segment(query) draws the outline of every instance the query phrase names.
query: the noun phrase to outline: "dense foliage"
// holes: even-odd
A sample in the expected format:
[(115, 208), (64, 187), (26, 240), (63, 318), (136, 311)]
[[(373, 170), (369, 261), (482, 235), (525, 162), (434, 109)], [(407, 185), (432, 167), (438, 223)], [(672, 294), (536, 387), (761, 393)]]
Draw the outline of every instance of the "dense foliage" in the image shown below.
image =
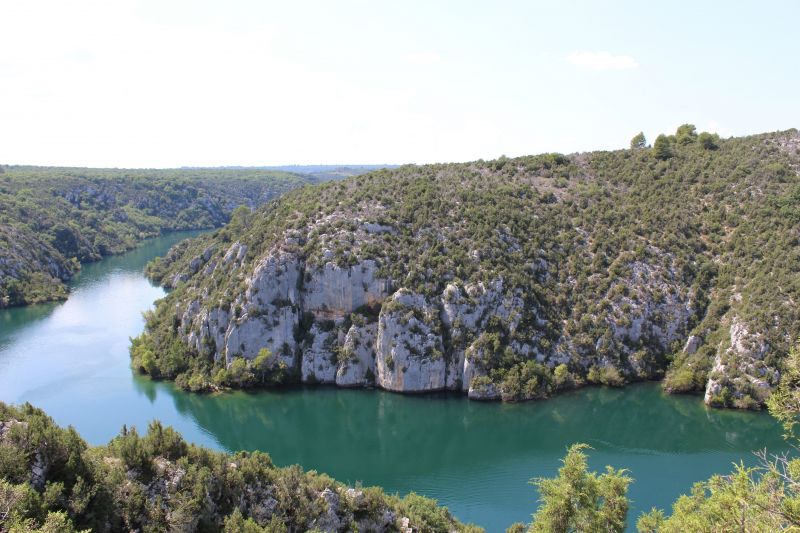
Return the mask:
[[(148, 317), (147, 332), (134, 347), (153, 356), (149, 370), (134, 357), (135, 366), (157, 377), (196, 376), (196, 381), (210, 382), (225, 362), (186, 347), (177, 330), (181, 314), (192, 299), (239, 315), (233, 304), (257, 262), (275, 248), (302, 256), (307, 272), (329, 262), (345, 267), (372, 258), (392, 285), (435, 298), (452, 282), (458, 286), (501, 279), (506, 296), (522, 300), (523, 316), (489, 320), (483, 329), (445, 339), (444, 358), (466, 345), (483, 354), (484, 373), (474, 385), (501, 388), (505, 399), (538, 398), (585, 383), (620, 385), (631, 381), (664, 377), (669, 392), (707, 392), (710, 404), (757, 409), (777, 382), (791, 340), (800, 332), (796, 302), (800, 297), (800, 247), (800, 136), (796, 130), (724, 140), (685, 124), (673, 135), (661, 135), (651, 150), (638, 134), (633, 149), (570, 155), (548, 154), (459, 164), (406, 166), (297, 190), (216, 232), (182, 244), (148, 270), (156, 281), (185, 280)], [(188, 266), (206, 251), (217, 264), (233, 242), (248, 247), (242, 266), (200, 270)]]
[(397, 531), (404, 523), (420, 532), (480, 531), (476, 527), (460, 525), (446, 510), (430, 500), (412, 493), (404, 498), (387, 495), (377, 488), (349, 488), (320, 473), (302, 471), (297, 465), (282, 469), (273, 465), (268, 455), (259, 452), (226, 454), (188, 444), (172, 429), (152, 421), (145, 436), (140, 436), (134, 428), (125, 429), (106, 446), (89, 447), (72, 428), (62, 429), (40, 410), (28, 405), (15, 407), (0, 403), (0, 532), (70, 532), (79, 530), (102, 531), (224, 531), (236, 533), (366, 530)]
[[(533, 533), (607, 532), (620, 533), (625, 530), (629, 503), (626, 495), (628, 486), (632, 481), (624, 471), (607, 467), (606, 472), (600, 475), (588, 471), (587, 457), (584, 451), (589, 446), (578, 444), (572, 446), (563, 460), (563, 464), (555, 478), (538, 478), (533, 481), (540, 494), (540, 505), (527, 531)], [(521, 533), (526, 530), (522, 524), (515, 524), (508, 529), (510, 533)]]
[(294, 187), (311, 182), (309, 178), (278, 171), (206, 169), (133, 170), (64, 168), (9, 166), (0, 175), (0, 308), (62, 298), (66, 295), (65, 281), (79, 268), (80, 262), (91, 261), (130, 249), (143, 239), (168, 231), (217, 227), (227, 222), (233, 209), (240, 205), (257, 206)]

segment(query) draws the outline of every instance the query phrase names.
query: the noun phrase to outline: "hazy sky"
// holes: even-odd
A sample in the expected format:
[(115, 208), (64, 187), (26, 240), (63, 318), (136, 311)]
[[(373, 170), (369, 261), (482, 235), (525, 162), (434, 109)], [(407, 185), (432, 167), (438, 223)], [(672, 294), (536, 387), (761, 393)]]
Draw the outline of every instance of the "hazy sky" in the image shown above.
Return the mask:
[(294, 163), (386, 163), (460, 161), (553, 151), (568, 152), (624, 146), (641, 129), (650, 139), (687, 121), (725, 136), (800, 127), (800, 1), (537, 2), (533, 1), (270, 1), (0, 0), (0, 163), (144, 167), (289, 164)]

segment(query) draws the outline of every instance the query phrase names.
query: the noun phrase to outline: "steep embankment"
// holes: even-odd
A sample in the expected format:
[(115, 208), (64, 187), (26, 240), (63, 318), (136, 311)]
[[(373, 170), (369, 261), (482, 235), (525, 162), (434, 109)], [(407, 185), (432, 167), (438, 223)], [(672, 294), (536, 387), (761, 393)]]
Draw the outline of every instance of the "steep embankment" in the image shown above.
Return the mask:
[(0, 167), (0, 308), (63, 298), (68, 294), (64, 282), (72, 276), (81, 262), (97, 260), (102, 256), (121, 252), (131, 248), (143, 239), (166, 231), (218, 227), (228, 221), (233, 210), (240, 205), (255, 207), (292, 188), (311, 182), (309, 178), (278, 171), (209, 169), (143, 170), (82, 169), (35, 167)]
[(795, 301), (800, 297), (798, 234), (800, 219), (800, 137), (797, 130), (724, 140), (682, 126), (678, 133), (648, 148), (563, 156), (555, 154), (459, 164), (402, 167), (292, 192), (251, 215), (243, 214), (222, 230), (180, 245), (148, 269), (151, 277), (175, 289), (148, 317), (146, 333), (133, 343), (134, 367), (196, 391), (221, 386), (259, 386), (290, 381), (333, 383), (343, 386), (376, 386), (399, 392), (462, 390), (474, 399), (520, 400), (545, 397), (557, 391), (589, 383), (620, 385), (631, 381), (666, 377), (667, 390), (705, 392), (708, 404), (758, 407), (779, 379), (782, 360), (800, 329)]
[(41, 411), (26, 404), (18, 408), (0, 404), (0, 531), (40, 531), (68, 533), (76, 531), (168, 531), (293, 532), (383, 531), (478, 532), (482, 529), (461, 524), (434, 501), (412, 493), (404, 498), (388, 495), (378, 488), (351, 488), (315, 471), (305, 472), (298, 466), (277, 468), (265, 452), (225, 454), (188, 444), (173, 430), (153, 421), (144, 436), (126, 428), (106, 446), (89, 447), (72, 428), (62, 429)]

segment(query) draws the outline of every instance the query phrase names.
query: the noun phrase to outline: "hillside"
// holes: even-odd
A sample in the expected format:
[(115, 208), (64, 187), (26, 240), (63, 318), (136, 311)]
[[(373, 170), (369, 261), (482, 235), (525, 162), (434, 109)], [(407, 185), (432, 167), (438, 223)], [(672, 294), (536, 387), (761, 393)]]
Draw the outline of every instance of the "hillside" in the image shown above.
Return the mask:
[(28, 405), (16, 407), (0, 404), (0, 531), (26, 532), (123, 531), (210, 531), (287, 533), (309, 531), (425, 531), (433, 533), (478, 532), (482, 529), (461, 524), (434, 501), (412, 493), (403, 498), (386, 494), (379, 488), (348, 487), (314, 471), (305, 472), (298, 466), (277, 468), (265, 452), (222, 453), (188, 444), (171, 428), (152, 422), (145, 436), (126, 428), (106, 446), (89, 447), (73, 428), (61, 429), (44, 412)]
[(158, 378), (174, 379), (189, 390), (273, 385), (287, 382), (332, 383), (342, 386), (375, 386), (401, 393), (459, 389), (473, 399), (528, 400), (591, 383), (619, 386), (632, 381), (663, 378), (668, 392), (703, 392), (708, 404), (747, 408), (759, 408), (779, 380), (783, 359), (800, 331), (796, 302), (800, 295), (798, 240), (800, 217), (800, 135), (796, 130), (723, 140), (685, 125), (675, 135), (659, 137), (651, 149), (637, 138), (631, 149), (568, 155), (553, 154), (459, 164), (406, 166), (296, 190), (252, 213), (239, 212), (227, 227), (179, 245), (148, 268), (150, 277), (174, 289), (148, 316), (146, 332), (133, 342), (133, 367)]
[(68, 292), (65, 283), (79, 268), (79, 264), (130, 249), (143, 239), (168, 231), (219, 227), (228, 221), (233, 210), (240, 205), (255, 207), (294, 187), (315, 181), (311, 178), (277, 171), (200, 169), (134, 170), (62, 168), (10, 166), (0, 168), (0, 308), (64, 298)]

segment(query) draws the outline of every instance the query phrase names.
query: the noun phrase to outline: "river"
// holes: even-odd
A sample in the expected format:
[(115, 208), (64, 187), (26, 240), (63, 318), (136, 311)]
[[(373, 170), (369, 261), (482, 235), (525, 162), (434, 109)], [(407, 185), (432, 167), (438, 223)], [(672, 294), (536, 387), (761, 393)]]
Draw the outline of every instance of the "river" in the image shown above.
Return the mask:
[(412, 490), (438, 500), (462, 520), (476, 523), (497, 532), (516, 521), (528, 521), (538, 499), (530, 478), (553, 475), (568, 445), (582, 441), (592, 446), (590, 465), (599, 470), (606, 464), (627, 469), (635, 481), (629, 489), (632, 505), (628, 523), (632, 527), (640, 511), (656, 506), (666, 508), (694, 482), (730, 470), (733, 462), (755, 463), (751, 450), (766, 447), (776, 451), (784, 448), (779, 426), (766, 414), (707, 409), (698, 397), (667, 396), (653, 383), (633, 385), (624, 389), (588, 388), (545, 401), (518, 404), (476, 403), (454, 395), (404, 396), (379, 391), (349, 390), (324, 387), (291, 389), (274, 392), (193, 395), (133, 374), (129, 368), (128, 343), (143, 328), (142, 312), (165, 292), (149, 283), (142, 274), (145, 263), (188, 234), (178, 233), (149, 240), (132, 252), (86, 265), (71, 283), (72, 293), (66, 302), (0, 310), (0, 400), (10, 403), (29, 402), (46, 410), (59, 424), (72, 425), (92, 444), (106, 443), (126, 424), (144, 429), (153, 418), (175, 427), (191, 442), (229, 451), (242, 449), (267, 451), (277, 465), (297, 464), (324, 472), (343, 482), (380, 486), (403, 495)]

